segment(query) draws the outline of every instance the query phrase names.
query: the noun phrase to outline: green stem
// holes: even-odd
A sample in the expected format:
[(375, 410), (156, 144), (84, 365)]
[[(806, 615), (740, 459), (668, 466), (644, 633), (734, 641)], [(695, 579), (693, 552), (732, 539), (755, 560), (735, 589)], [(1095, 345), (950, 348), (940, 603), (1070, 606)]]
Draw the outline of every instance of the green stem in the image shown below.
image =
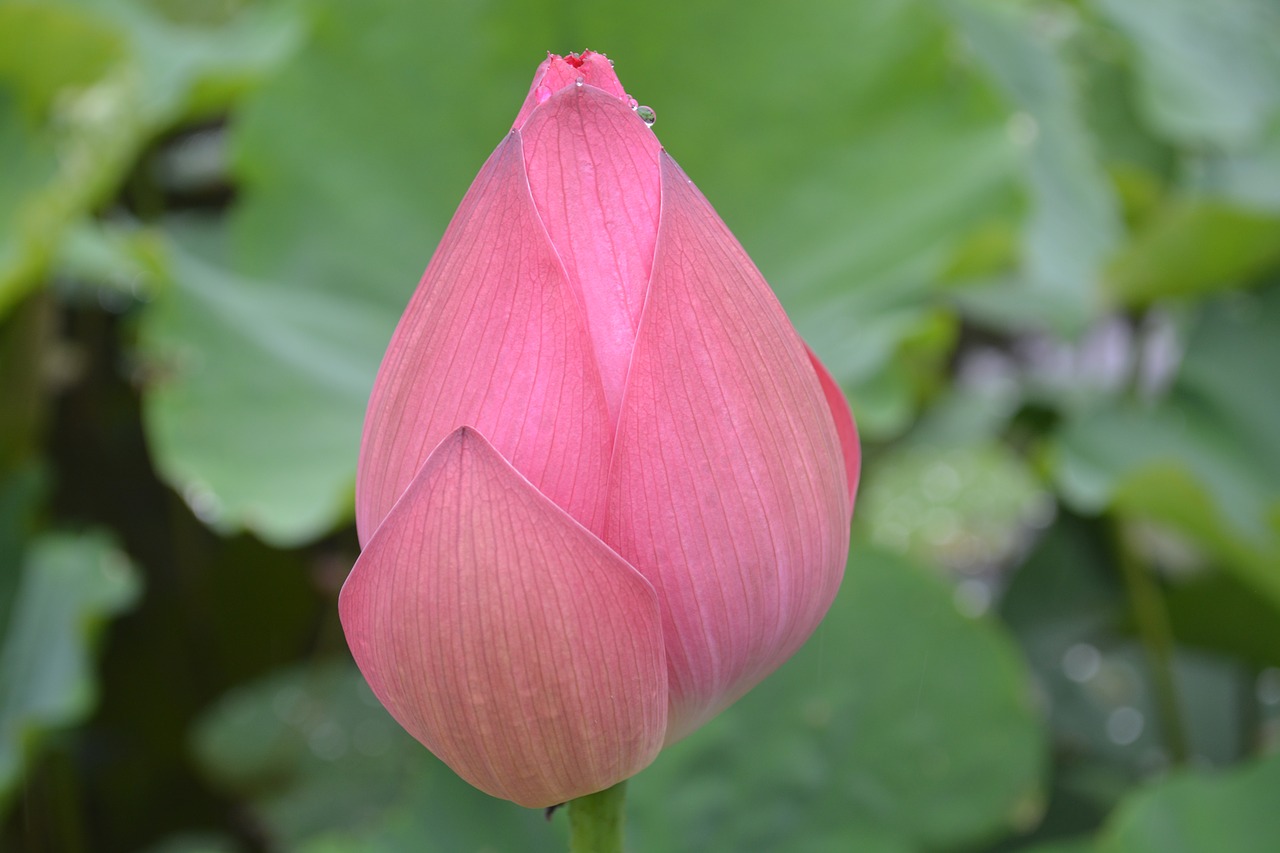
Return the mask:
[(1133, 608), (1135, 621), (1151, 672), (1156, 704), (1170, 759), (1174, 765), (1184, 765), (1189, 757), (1188, 739), (1177, 693), (1172, 663), (1174, 639), (1163, 595), (1148, 569), (1142, 564), (1125, 538), (1120, 523), (1115, 521), (1113, 531), (1118, 557), (1125, 585)]
[(626, 781), (602, 791), (573, 800), (569, 804), (570, 842), (570, 853), (623, 853), (624, 802)]

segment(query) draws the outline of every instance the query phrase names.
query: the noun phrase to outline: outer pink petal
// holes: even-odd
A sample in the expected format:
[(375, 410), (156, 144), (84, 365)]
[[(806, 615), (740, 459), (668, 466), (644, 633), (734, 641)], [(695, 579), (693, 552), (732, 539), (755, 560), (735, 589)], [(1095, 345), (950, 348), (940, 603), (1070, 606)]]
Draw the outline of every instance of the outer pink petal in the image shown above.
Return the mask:
[(662, 148), (648, 126), (623, 102), (595, 86), (568, 86), (534, 110), (521, 131), (531, 194), (554, 247), (583, 303), (610, 411), (616, 418), (650, 274), (658, 225), (660, 186), (658, 157)]
[(551, 805), (603, 789), (647, 767), (662, 747), (667, 703), (662, 636), (655, 594), (649, 583), (604, 544), (539, 493), (476, 432), (464, 427), (442, 441), (362, 554), (340, 594), (340, 614), (351, 652), (376, 695), (401, 725), (473, 786), (531, 808)]
[(805, 345), (811, 363), (817, 375), (833, 417), (843, 453), (850, 502), (849, 507), (851, 520), (860, 472), (860, 444), (855, 422), (848, 403), (839, 385), (815, 354)]
[(448, 434), (463, 424), (476, 426), (536, 487), (594, 532), (600, 529), (611, 435), (610, 421), (581, 307), (533, 207), (525, 177), (521, 139), (513, 132), (494, 152), (463, 200), (395, 332), (378, 375), (368, 407), (358, 473), (356, 507), (360, 541), (366, 544), (432, 449)]
[(849, 495), (840, 440), (824, 391), (801, 342), (762, 277), (717, 215), (670, 158), (662, 155), (662, 216), (653, 273), (615, 441), (605, 539), (655, 585), (662, 606), (672, 701), (667, 742), (677, 740), (725, 707), (789, 657), (812, 632), (830, 605), (841, 579), (848, 549)]

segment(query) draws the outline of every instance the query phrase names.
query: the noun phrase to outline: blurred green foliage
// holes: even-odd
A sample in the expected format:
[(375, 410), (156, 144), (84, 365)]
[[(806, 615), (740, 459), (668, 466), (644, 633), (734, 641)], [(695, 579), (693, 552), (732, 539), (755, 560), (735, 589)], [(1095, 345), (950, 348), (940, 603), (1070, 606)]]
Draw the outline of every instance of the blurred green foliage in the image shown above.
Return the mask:
[(629, 832), (634, 850), (1213, 852), (1280, 850), (1280, 393), (1280, 10), (1269, 0), (866, 0), (651, 2), (635, 12), (587, 3), (416, 3), (405, 0), (0, 0), (0, 796), (2, 849), (38, 851), (355, 851), (562, 850), (564, 825), (472, 791), (393, 725), (350, 664), (336, 619), (335, 594), (357, 552), (349, 515), (363, 404), (392, 328), (463, 191), (514, 115), (543, 51), (604, 50), (633, 95), (657, 111), (659, 136), (729, 223), (852, 399), (867, 449), (849, 576), (829, 619), (794, 661), (706, 728), (667, 751), (631, 785)]

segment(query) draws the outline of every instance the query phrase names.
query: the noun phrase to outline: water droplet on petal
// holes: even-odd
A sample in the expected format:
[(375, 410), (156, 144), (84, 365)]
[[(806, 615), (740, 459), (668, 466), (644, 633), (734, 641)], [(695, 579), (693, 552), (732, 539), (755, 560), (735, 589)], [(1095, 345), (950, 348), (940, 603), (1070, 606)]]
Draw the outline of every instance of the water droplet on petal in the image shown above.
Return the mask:
[(578, 87), (582, 87), (585, 81), (583, 76), (578, 76), (575, 80), (575, 85)]
[(646, 125), (652, 126), (656, 121), (656, 114), (654, 110), (647, 106), (640, 105), (634, 108), (636, 113)]
[(630, 109), (636, 110), (639, 105), (637, 100), (633, 97), (627, 96), (627, 104)]
[(550, 98), (552, 93), (550, 88), (546, 86), (540, 86), (535, 89), (534, 95), (536, 103), (540, 105), (546, 102)]

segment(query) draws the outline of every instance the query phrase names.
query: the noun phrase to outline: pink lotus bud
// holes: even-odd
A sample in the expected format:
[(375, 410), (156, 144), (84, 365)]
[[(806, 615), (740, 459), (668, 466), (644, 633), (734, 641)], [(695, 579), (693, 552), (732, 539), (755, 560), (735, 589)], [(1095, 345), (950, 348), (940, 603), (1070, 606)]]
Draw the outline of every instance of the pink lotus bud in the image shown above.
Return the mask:
[(791, 656), (815, 629), (835, 596), (845, 565), (860, 455), (853, 420), (838, 387), (797, 335), (763, 278), (707, 201), (662, 148), (602, 54), (588, 52), (545, 60), (510, 132), (485, 164), (457, 211), (393, 336), (372, 392), (359, 462), (356, 509), (363, 552), (342, 590), (339, 612), (353, 656), (376, 694), (404, 727), (466, 780), (489, 793), (530, 807), (555, 804), (603, 789), (643, 769), (659, 751), (712, 718)]

